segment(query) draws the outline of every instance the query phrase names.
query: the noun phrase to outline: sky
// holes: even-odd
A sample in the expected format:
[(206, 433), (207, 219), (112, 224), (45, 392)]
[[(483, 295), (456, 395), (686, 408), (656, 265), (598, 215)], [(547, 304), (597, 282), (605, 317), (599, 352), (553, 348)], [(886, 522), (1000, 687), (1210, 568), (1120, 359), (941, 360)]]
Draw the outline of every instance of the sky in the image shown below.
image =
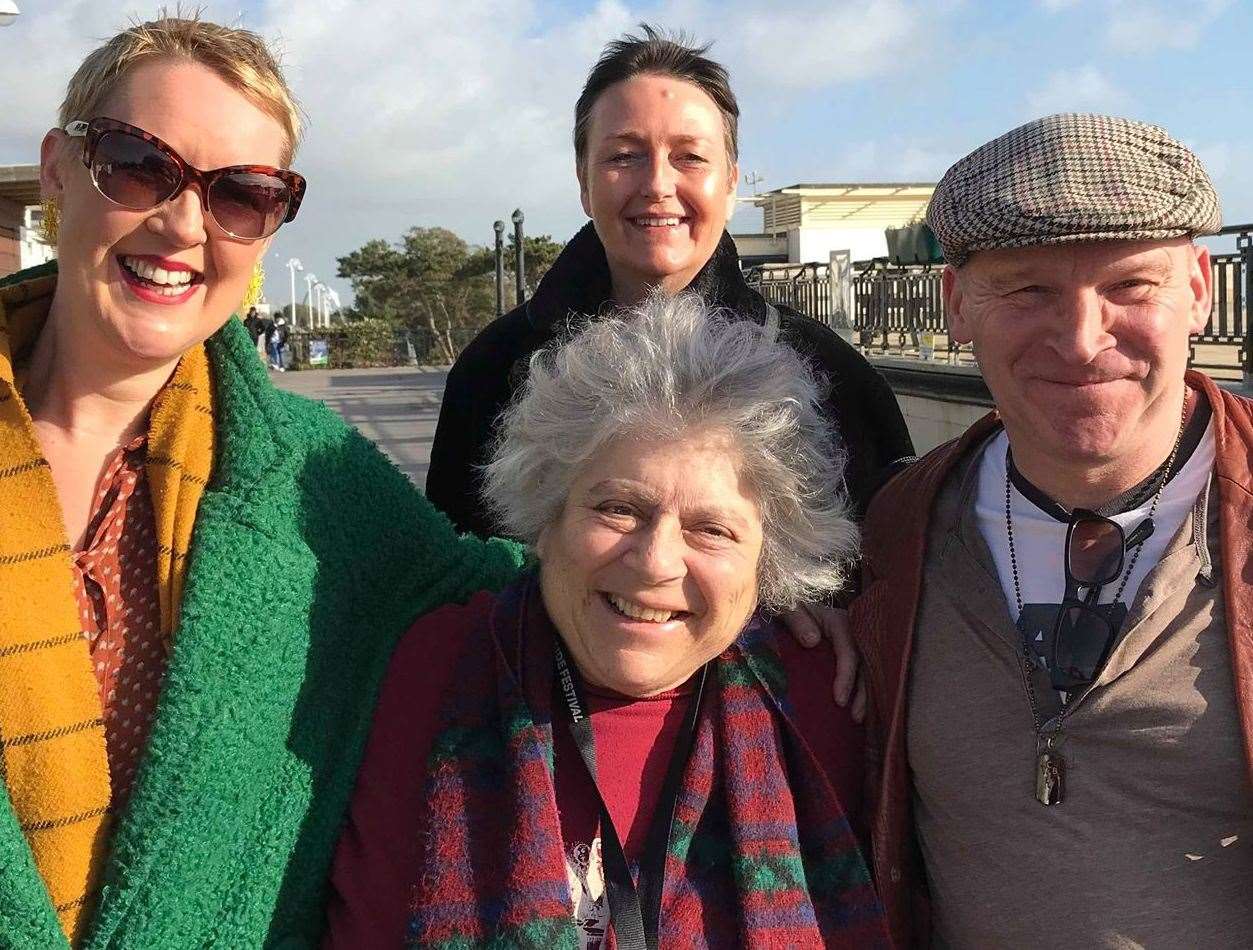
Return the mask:
[[(268, 297), (278, 306), (290, 300), (287, 261), (294, 256), (349, 300), (348, 282), (335, 277), (336, 259), (376, 237), (394, 241), (411, 226), (445, 226), (474, 244), (491, 244), (493, 221), (522, 208), (528, 233), (567, 239), (586, 220), (579, 203), (571, 142), (573, 106), (588, 71), (604, 44), (645, 21), (713, 44), (709, 55), (727, 65), (742, 109), (740, 171), (763, 176), (758, 191), (817, 181), (933, 181), (969, 150), (1023, 122), (1061, 110), (1110, 112), (1160, 124), (1197, 151), (1217, 184), (1227, 224), (1253, 222), (1253, 73), (1243, 67), (1253, 40), (1253, 3), (1246, 0), (771, 0), (663, 0), (656, 2), (545, 0), (303, 0), (205, 2), (205, 17), (250, 28), (270, 41), (308, 118), (307, 134), (293, 164), (310, 182), (298, 220), (280, 230), (266, 257)], [(131, 20), (152, 18), (159, 4), (89, 0), (17, 0), (23, 13), (0, 37), (0, 164), (35, 162), (72, 72), (87, 53)], [(761, 212), (746, 203), (733, 219), (732, 230), (758, 231)]]

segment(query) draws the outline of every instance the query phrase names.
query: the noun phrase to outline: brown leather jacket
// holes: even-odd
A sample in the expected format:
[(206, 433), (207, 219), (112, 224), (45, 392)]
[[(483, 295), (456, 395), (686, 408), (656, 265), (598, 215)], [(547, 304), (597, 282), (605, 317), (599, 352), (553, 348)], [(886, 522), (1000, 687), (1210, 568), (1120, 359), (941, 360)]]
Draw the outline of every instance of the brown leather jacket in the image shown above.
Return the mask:
[[(863, 591), (851, 606), (850, 623), (861, 653), (870, 697), (867, 740), (869, 763), (868, 807), (874, 876), (898, 947), (928, 946), (930, 918), (925, 879), (912, 822), (910, 778), (906, 754), (907, 698), (911, 656), (921, 592), (927, 528), (932, 506), (949, 471), (1001, 424), (992, 412), (956, 440), (937, 448), (887, 484), (874, 499), (863, 526)], [(1187, 385), (1203, 393), (1213, 407), (1223, 584), (1226, 596), (1228, 631), (1246, 753), (1246, 764), (1253, 776), (1253, 443), (1253, 401), (1227, 393), (1202, 373), (1188, 372)]]

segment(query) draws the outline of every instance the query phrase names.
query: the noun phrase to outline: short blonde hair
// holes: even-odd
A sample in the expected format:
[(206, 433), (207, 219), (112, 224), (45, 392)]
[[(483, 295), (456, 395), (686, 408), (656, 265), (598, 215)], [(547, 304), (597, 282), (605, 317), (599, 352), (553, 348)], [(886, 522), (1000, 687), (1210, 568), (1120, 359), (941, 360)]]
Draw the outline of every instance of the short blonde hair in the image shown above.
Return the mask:
[(101, 105), (136, 65), (150, 60), (166, 58), (185, 59), (206, 66), (280, 123), (286, 134), (287, 141), (282, 164), (289, 165), (301, 135), (301, 113), (276, 60), (261, 37), (251, 31), (219, 25), (194, 16), (166, 16), (125, 29), (88, 55), (71, 79), (59, 115), (61, 127), (72, 121), (93, 119)]

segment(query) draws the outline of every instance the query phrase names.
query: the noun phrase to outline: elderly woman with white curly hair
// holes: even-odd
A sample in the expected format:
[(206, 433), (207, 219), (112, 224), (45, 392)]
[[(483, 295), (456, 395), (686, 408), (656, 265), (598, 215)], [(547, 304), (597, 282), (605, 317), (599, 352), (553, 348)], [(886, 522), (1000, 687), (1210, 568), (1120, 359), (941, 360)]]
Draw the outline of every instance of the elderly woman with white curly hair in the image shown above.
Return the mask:
[(828, 703), (833, 658), (804, 650), (773, 621), (778, 612), (838, 590), (857, 545), (841, 481), (842, 453), (819, 408), (822, 389), (804, 360), (757, 325), (710, 314), (699, 297), (654, 295), (630, 312), (590, 325), (567, 343), (535, 357), (526, 386), (505, 417), (486, 479), (488, 499), (511, 531), (531, 544), (539, 565), (505, 592), (441, 610), (416, 623), (392, 659), (336, 861), (327, 940), (330, 946), (515, 947), (886, 947), (883, 914), (858, 847), (861, 737), (850, 715)]

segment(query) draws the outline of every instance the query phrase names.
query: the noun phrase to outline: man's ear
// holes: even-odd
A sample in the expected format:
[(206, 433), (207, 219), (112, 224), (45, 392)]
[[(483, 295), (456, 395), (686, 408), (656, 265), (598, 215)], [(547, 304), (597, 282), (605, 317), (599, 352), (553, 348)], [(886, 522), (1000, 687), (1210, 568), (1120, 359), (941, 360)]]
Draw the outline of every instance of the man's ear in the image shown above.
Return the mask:
[(1189, 262), (1189, 284), (1194, 296), (1189, 322), (1189, 334), (1201, 334), (1208, 324), (1212, 309), (1213, 293), (1213, 275), (1212, 262), (1209, 248), (1203, 245), (1192, 245), (1189, 249), (1192, 253)]
[(960, 276), (956, 268), (946, 265), (942, 273), (942, 294), (947, 315), (948, 333), (951, 340), (959, 345), (973, 342), (973, 328), (963, 308), (964, 296)]

